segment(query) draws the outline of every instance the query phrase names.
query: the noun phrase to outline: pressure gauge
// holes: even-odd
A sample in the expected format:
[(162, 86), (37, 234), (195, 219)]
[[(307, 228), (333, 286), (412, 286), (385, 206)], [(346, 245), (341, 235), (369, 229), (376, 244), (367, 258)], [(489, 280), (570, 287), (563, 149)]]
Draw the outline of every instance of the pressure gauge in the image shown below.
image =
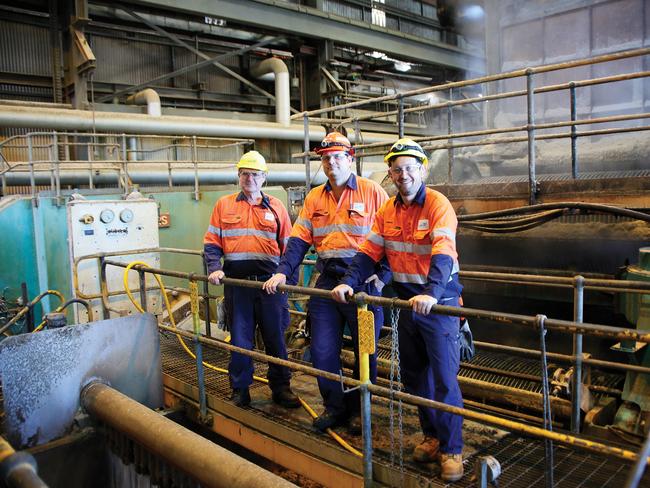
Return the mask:
[(125, 209), (121, 211), (119, 216), (120, 220), (124, 223), (130, 223), (133, 219), (133, 215), (134, 217), (132, 210), (128, 209)]
[(106, 209), (101, 211), (100, 216), (100, 221), (105, 224), (107, 224), (113, 221), (115, 216), (113, 211), (109, 209)]

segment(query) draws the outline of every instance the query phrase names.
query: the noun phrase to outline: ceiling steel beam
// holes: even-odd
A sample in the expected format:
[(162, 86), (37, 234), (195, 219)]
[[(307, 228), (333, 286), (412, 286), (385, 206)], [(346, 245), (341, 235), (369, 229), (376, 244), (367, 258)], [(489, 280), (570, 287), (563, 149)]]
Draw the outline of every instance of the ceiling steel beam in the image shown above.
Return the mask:
[(235, 51), (224, 53), (189, 66), (184, 67), (174, 71), (157, 77), (140, 84), (118, 91), (110, 95), (107, 95), (97, 100), (97, 102), (105, 102), (110, 100), (114, 97), (140, 90), (142, 88), (149, 87), (153, 84), (167, 79), (179, 76), (189, 71), (201, 68), (210, 64), (212, 64), (216, 61), (225, 59), (231, 56), (244, 54), (246, 52), (250, 51), (267, 44), (277, 41), (278, 37), (264, 40), (253, 45), (248, 46)]
[[(137, 20), (143, 23), (160, 34), (166, 37), (179, 46), (187, 49), (194, 54), (205, 60), (211, 59), (211, 58), (199, 50), (188, 44), (175, 35), (166, 31), (155, 24), (142, 17), (130, 9), (123, 6), (118, 6), (118, 7)], [(244, 77), (222, 64), (215, 60), (211, 60), (213, 65), (246, 85), (250, 88), (264, 95), (272, 100), (275, 100), (275, 96), (263, 89), (259, 87)]]
[(181, 3), (174, 0), (143, 0), (133, 3), (155, 9), (163, 9), (220, 19), (261, 29), (287, 33), (314, 39), (326, 39), (333, 40), (339, 44), (355, 46), (380, 51), (398, 58), (424, 63), (477, 72), (484, 72), (484, 57), (454, 46), (413, 36), (363, 22), (328, 13), (312, 8), (285, 2), (277, 2), (269, 0), (187, 0)]

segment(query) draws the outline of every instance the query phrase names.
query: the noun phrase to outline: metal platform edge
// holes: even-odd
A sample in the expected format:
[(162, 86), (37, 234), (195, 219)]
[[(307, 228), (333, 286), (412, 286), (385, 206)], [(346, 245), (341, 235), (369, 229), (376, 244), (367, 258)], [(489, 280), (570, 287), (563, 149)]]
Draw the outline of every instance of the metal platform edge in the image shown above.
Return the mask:
[[(163, 372), (164, 402), (167, 408), (183, 405), (190, 420), (243, 447), (279, 465), (325, 486), (341, 488), (364, 486), (362, 458), (354, 456), (339, 446), (322, 441), (318, 434), (293, 429), (285, 424), (277, 423), (249, 408), (240, 408), (227, 401), (210, 394), (206, 397), (208, 410), (213, 419), (211, 425), (202, 424), (199, 416), (198, 388)], [(423, 478), (421, 473), (400, 472), (380, 460), (373, 459), (373, 486), (379, 487), (400, 486), (407, 488), (441, 487), (448, 485), (434, 476)]]

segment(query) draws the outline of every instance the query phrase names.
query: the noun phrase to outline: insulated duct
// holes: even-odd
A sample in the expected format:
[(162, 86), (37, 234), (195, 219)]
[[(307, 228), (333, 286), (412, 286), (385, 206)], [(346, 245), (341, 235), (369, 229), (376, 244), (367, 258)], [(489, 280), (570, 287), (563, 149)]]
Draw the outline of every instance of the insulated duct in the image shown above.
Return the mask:
[(289, 73), (286, 65), (280, 58), (272, 57), (262, 61), (250, 70), (252, 77), (260, 78), (267, 74), (273, 74), (275, 82), (276, 112), (276, 122), (284, 126), (290, 126), (290, 96)]
[[(172, 184), (180, 186), (190, 186), (194, 184), (195, 173), (193, 168), (173, 169), (170, 175), (166, 165), (139, 164), (133, 163), (128, 166), (129, 180), (134, 184), (154, 186), (167, 186), (171, 177)], [(303, 164), (290, 164), (276, 163), (268, 165), (269, 169), (267, 180), (268, 185), (305, 185), (305, 169)], [(219, 169), (198, 169), (198, 180), (200, 185), (237, 184), (237, 171), (234, 167)], [(88, 169), (82, 170), (60, 170), (60, 180), (62, 185), (84, 185), (88, 183)], [(118, 165), (114, 169), (103, 169), (95, 168), (93, 176), (93, 184), (98, 185), (118, 186)], [(30, 172), (24, 172), (8, 172), (5, 176), (7, 184), (11, 186), (30, 185)], [(316, 185), (324, 183), (326, 179), (319, 162), (311, 162), (312, 185)], [(368, 177), (372, 174), (378, 172), (385, 174), (386, 170), (386, 165), (382, 163), (364, 163), (364, 169), (363, 176)], [(49, 185), (51, 181), (51, 172), (36, 172), (34, 176), (36, 185)]]
[[(257, 122), (201, 117), (167, 116), (153, 117), (142, 114), (129, 114), (110, 112), (97, 112), (39, 107), (18, 107), (0, 102), (0, 127), (77, 131), (111, 132), (133, 134), (215, 137), (259, 139), (274, 139), (304, 141), (303, 124), (286, 126), (270, 122)], [(393, 142), (397, 137), (392, 134), (364, 133), (362, 139), (365, 143), (378, 142)], [(325, 136), (325, 129), (321, 126), (309, 126), (310, 140), (319, 141)], [(354, 133), (350, 138), (354, 143)]]

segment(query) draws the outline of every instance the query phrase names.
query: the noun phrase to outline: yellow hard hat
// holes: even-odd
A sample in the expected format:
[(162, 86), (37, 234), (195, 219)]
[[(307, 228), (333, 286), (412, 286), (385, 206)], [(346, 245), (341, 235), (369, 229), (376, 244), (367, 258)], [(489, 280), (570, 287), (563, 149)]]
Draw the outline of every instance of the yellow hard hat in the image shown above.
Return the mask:
[(385, 155), (384, 160), (389, 165), (393, 158), (400, 156), (412, 156), (418, 158), (425, 167), (428, 163), (428, 157), (426, 153), (419, 144), (412, 139), (408, 138), (401, 138), (393, 144), (388, 154)]
[(268, 172), (268, 170), (265, 159), (259, 152), (253, 150), (243, 154), (236, 166), (238, 170), (243, 168), (256, 170), (266, 172)]

